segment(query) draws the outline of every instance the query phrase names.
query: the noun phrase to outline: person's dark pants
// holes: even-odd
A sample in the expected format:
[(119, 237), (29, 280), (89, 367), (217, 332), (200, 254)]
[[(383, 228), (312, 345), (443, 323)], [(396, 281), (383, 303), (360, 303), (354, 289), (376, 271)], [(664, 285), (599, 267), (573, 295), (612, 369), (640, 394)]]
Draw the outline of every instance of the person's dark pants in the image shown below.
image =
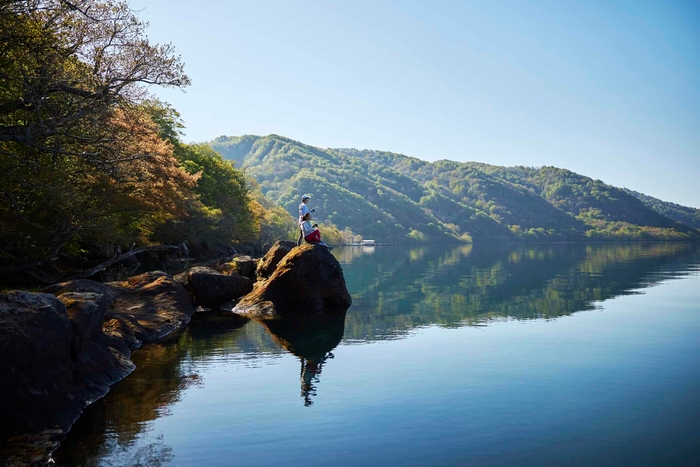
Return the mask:
[(303, 230), (301, 226), (299, 226), (299, 237), (297, 241), (297, 246), (300, 246), (304, 237), (303, 234)]

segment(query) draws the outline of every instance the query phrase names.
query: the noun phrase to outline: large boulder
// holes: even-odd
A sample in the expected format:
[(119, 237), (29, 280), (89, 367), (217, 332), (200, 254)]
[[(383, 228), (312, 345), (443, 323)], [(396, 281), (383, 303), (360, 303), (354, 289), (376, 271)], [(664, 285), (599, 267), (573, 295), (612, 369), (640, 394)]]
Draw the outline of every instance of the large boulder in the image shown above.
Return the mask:
[(300, 315), (316, 315), (328, 313), (344, 313), (353, 302), (346, 286), (341, 266), (332, 254), (326, 248), (316, 245), (304, 245), (292, 249), (277, 266), (276, 270), (266, 281), (258, 282), (253, 291), (242, 299), (232, 311), (242, 314), (263, 319), (295, 316)]
[(249, 278), (239, 275), (225, 275), (218, 273), (214, 274), (203, 272), (197, 272), (190, 275), (189, 280), (189, 286), (193, 293), (198, 304), (204, 306), (217, 306), (235, 299), (242, 297), (253, 290), (253, 283)]
[(49, 294), (15, 291), (0, 295), (0, 360), (2, 367), (0, 381), (0, 412), (2, 419), (0, 426), (0, 441), (10, 434), (32, 432), (51, 427), (67, 428), (71, 423), (64, 418), (65, 413), (77, 413), (81, 410), (80, 403), (72, 396), (75, 389), (73, 381), (73, 362), (71, 358), (71, 325), (65, 306), (54, 296)]
[[(249, 278), (242, 276), (237, 273), (231, 274), (223, 274), (212, 267), (206, 266), (197, 266), (175, 276), (175, 280), (183, 284), (194, 296), (196, 303), (201, 306), (210, 307), (215, 307), (239, 298), (248, 293), (253, 289), (253, 283)], [(221, 268), (221, 263), (216, 266)]]
[(265, 279), (271, 276), (276, 269), (279, 262), (297, 245), (293, 242), (287, 241), (277, 241), (268, 251), (258, 264), (256, 274), (259, 279)]
[(186, 288), (190, 289), (189, 282), (191, 275), (197, 273), (219, 274), (221, 272), (213, 266), (199, 265), (200, 266), (195, 266), (183, 272), (178, 274), (173, 277), (175, 281), (180, 283), (186, 287)]

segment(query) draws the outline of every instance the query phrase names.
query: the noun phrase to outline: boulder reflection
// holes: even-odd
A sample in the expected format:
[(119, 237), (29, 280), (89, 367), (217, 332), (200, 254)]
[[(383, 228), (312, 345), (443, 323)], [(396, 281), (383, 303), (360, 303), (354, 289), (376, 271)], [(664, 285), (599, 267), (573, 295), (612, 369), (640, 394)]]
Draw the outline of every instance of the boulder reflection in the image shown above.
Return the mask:
[(312, 397), (317, 395), (317, 385), (319, 381), (323, 366), (328, 360), (334, 358), (332, 351), (341, 341), (344, 333), (345, 311), (333, 314), (308, 317), (300, 317), (294, 320), (268, 320), (260, 322), (280, 346), (300, 359), (301, 365), (300, 379), (301, 383), (301, 394), (307, 407), (313, 405)]

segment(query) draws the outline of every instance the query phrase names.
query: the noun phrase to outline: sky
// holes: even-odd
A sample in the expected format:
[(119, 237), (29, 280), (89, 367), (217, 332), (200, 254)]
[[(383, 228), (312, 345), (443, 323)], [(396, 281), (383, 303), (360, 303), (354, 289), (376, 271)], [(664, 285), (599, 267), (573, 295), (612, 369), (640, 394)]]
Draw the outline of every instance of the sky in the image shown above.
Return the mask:
[(158, 88), (151, 91), (179, 111), (186, 125), (185, 141), (207, 141), (221, 135), (278, 134), (318, 147), (347, 147), (393, 151), (426, 160), (478, 161), (496, 165), (557, 166), (682, 205), (700, 206), (700, 1), (453, 1), (232, 1), (130, 0), (140, 19), (150, 22), (147, 34), (153, 43), (173, 43), (193, 84), (184, 91)]

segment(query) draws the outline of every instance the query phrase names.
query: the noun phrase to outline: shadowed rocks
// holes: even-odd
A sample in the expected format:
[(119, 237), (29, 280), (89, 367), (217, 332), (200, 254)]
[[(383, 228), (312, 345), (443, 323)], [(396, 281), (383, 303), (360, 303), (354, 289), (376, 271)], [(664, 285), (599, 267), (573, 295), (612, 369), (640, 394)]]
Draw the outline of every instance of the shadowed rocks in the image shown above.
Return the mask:
[(3, 420), (0, 426), (0, 457), (15, 465), (29, 465), (42, 462), (57, 445), (85, 407), (105, 394), (110, 386), (130, 373), (135, 366), (129, 359), (132, 351), (145, 343), (154, 342), (187, 324), (195, 310), (190, 296), (184, 287), (165, 273), (157, 271), (132, 277), (127, 281), (103, 284), (87, 280), (78, 280), (55, 285), (50, 288), (58, 297), (48, 293), (12, 292), (0, 295), (0, 359), (3, 376), (0, 380), (0, 410)]
[(253, 290), (253, 283), (249, 278), (237, 273), (228, 275), (219, 272), (211, 268), (202, 266), (197, 266), (176, 276), (175, 280), (183, 284), (194, 296), (195, 300), (198, 305), (209, 307), (216, 307), (222, 304), (241, 297)]

